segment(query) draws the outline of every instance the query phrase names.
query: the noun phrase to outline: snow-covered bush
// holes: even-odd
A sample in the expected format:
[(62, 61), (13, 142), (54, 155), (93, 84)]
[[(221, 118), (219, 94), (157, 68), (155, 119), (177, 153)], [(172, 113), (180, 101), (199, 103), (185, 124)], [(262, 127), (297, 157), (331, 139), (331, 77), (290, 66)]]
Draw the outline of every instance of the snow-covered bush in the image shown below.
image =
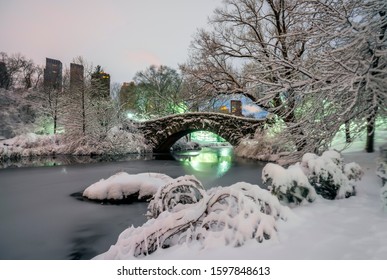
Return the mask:
[(313, 202), (316, 198), (316, 193), (313, 187), (309, 183), (308, 179), (299, 165), (292, 165), (286, 169), (279, 165), (271, 163), (268, 163), (264, 168), (262, 172), (262, 176), (263, 182), (267, 184), (270, 191), (274, 195), (282, 202), (286, 204), (293, 205), (297, 205), (301, 204), (305, 202)]
[(352, 163), (345, 164), (344, 167), (344, 173), (347, 177), (350, 180), (357, 181), (361, 179), (364, 174), (363, 170), (362, 169), (359, 164), (358, 164), (354, 162), (350, 162)]
[(17, 160), (23, 157), (46, 156), (50, 155), (55, 154), (59, 144), (61, 137), (56, 135), (39, 135), (32, 133), (28, 133), (17, 136), (13, 138), (0, 141), (0, 162), (8, 160)]
[(129, 132), (119, 127), (114, 127), (109, 130), (105, 136), (101, 137), (80, 136), (75, 138), (63, 134), (49, 135), (40, 135), (33, 133), (23, 134), (10, 139), (0, 141), (0, 162), (10, 159), (17, 159), (21, 157), (50, 156), (51, 155), (73, 155), (78, 156), (101, 155), (120, 155), (132, 153), (141, 154), (151, 152), (151, 148), (146, 142), (142, 134), (137, 131)]
[(196, 179), (196, 177), (189, 175), (185, 175), (187, 176), (182, 176), (170, 181), (163, 187), (158, 189), (149, 205), (147, 214), (148, 218), (157, 218), (162, 212), (167, 211), (175, 212), (177, 208), (187, 204), (193, 204), (198, 202), (205, 194), (205, 192), (201, 182)]
[(380, 196), (383, 206), (383, 207), (387, 212), (387, 182), (385, 182), (383, 187), (381, 188), (380, 192)]
[(279, 143), (278, 138), (279, 133), (276, 128), (268, 128), (264, 130), (256, 132), (253, 139), (247, 138), (240, 141), (239, 145), (234, 148), (234, 155), (241, 157), (255, 159), (265, 161), (277, 162), (280, 161), (282, 156), (286, 156), (290, 154), (294, 147), (290, 146), (289, 147), (289, 143)]
[(383, 207), (387, 212), (387, 145), (382, 145), (380, 148), (379, 166), (378, 167), (376, 172), (377, 176), (381, 178), (382, 183), (382, 187), (380, 191), (380, 196), (383, 206)]
[(142, 226), (136, 228), (132, 227), (121, 233), (116, 244), (110, 247), (107, 252), (96, 257), (98, 259), (116, 259), (136, 257), (151, 254), (159, 248), (164, 248), (184, 244), (202, 248), (221, 246), (241, 246), (248, 240), (254, 239), (259, 242), (271, 238), (276, 238), (276, 219), (286, 219), (289, 215), (289, 208), (282, 206), (276, 197), (272, 196), (269, 191), (259, 188), (259, 186), (246, 183), (238, 183), (228, 187), (220, 187), (204, 191), (201, 184), (196, 178), (189, 176), (184, 176), (173, 181), (159, 189), (149, 207), (149, 220)]
[(317, 193), (328, 199), (332, 199), (347, 198), (355, 194), (355, 188), (353, 180), (359, 180), (362, 174), (361, 167), (354, 163), (343, 165), (343, 159), (340, 153), (332, 150), (324, 152), (321, 156), (308, 153), (303, 156), (301, 166), (307, 176), (310, 183), (315, 189)]
[(384, 186), (387, 182), (387, 159), (384, 160), (382, 159), (379, 160), (379, 165), (376, 172), (377, 176), (381, 178), (382, 182), (382, 186)]
[(91, 185), (83, 191), (83, 196), (92, 200), (123, 200), (135, 196), (139, 199), (144, 199), (152, 197), (157, 191), (161, 187), (173, 179), (165, 174), (155, 173), (143, 173), (132, 175), (125, 172), (120, 172), (106, 179), (103, 179)]

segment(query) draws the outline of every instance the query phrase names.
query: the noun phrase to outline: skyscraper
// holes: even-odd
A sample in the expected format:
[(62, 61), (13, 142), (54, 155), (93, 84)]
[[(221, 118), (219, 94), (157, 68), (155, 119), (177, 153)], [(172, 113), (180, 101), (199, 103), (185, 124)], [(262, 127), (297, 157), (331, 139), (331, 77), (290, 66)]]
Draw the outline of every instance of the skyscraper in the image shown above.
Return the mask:
[(61, 90), (62, 88), (62, 65), (61, 61), (49, 58), (46, 58), (46, 66), (44, 70), (44, 86), (46, 89), (50, 89)]
[(77, 64), (73, 63), (70, 63), (70, 91), (82, 89), (84, 85), (84, 66), (82, 65)]

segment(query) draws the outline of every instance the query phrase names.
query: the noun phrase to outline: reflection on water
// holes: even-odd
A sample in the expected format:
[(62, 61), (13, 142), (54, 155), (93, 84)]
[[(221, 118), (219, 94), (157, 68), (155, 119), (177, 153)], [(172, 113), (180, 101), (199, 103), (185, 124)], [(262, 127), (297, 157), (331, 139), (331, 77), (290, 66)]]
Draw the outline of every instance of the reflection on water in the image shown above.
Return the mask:
[(199, 151), (190, 151), (177, 153), (173, 155), (176, 160), (182, 163), (188, 174), (189, 173), (193, 173), (200, 177), (200, 175), (207, 177), (211, 177), (218, 178), (223, 176), (231, 167), (233, 159), (233, 152), (232, 147), (220, 147), (218, 148), (204, 148)]

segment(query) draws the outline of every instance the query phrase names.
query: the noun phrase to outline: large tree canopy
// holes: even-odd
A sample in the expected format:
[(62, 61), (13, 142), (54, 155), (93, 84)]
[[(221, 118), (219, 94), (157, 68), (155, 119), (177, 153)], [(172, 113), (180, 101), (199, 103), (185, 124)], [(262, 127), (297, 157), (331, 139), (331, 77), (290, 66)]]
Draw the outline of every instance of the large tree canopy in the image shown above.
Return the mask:
[(136, 85), (135, 91), (136, 97), (136, 111), (143, 116), (148, 117), (162, 116), (171, 114), (175, 114), (184, 111), (186, 108), (183, 101), (182, 90), (182, 79), (177, 71), (169, 67), (161, 65), (162, 66), (156, 66), (152, 65), (143, 71), (137, 72), (134, 78)]
[(210, 30), (199, 30), (191, 46), (191, 56), (188, 62), (181, 67), (186, 80), (195, 82), (200, 94), (211, 96), (218, 94), (242, 93), (267, 110), (273, 113), (286, 124), (284, 139), (292, 141), (300, 154), (326, 147), (341, 125), (350, 120), (368, 120), (372, 128), (376, 116), (385, 105), (386, 87), (386, 2), (381, 0), (370, 1), (348, 0), (225, 0), (223, 7), (216, 9), (210, 20)]

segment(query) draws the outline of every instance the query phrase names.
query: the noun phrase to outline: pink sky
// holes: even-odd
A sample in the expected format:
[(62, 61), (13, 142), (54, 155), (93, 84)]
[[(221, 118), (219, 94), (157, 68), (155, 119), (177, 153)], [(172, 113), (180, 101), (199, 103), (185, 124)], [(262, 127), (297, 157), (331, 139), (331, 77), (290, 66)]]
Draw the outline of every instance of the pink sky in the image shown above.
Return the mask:
[(0, 0), (0, 50), (9, 54), (20, 53), (33, 60), (38, 64), (44, 65), (46, 57), (58, 59), (65, 65), (69, 65), (74, 57), (81, 56), (95, 65), (100, 64), (105, 71), (110, 73), (113, 81), (118, 82), (130, 81), (137, 71), (143, 70), (151, 64), (161, 64), (176, 68), (187, 59), (189, 45), (196, 30), (207, 25), (207, 17), (211, 15), (214, 9), (221, 4), (221, 0), (107, 0)]

